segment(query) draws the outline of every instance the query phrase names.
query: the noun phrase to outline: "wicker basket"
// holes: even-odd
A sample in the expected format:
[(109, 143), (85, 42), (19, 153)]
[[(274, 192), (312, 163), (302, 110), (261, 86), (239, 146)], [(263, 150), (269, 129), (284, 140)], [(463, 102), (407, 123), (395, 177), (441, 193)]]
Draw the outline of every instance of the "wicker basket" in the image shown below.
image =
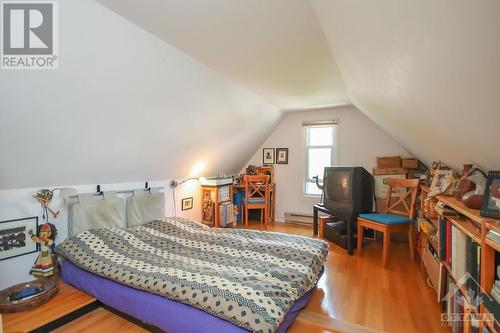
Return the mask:
[[(10, 313), (24, 311), (34, 308), (45, 303), (54, 297), (58, 293), (57, 278), (46, 278), (44, 279), (39, 279), (32, 281), (15, 285), (0, 291), (0, 313)], [(41, 295), (33, 298), (15, 303), (10, 302), (9, 297), (12, 293), (20, 291), (27, 287), (43, 288), (48, 291)]]

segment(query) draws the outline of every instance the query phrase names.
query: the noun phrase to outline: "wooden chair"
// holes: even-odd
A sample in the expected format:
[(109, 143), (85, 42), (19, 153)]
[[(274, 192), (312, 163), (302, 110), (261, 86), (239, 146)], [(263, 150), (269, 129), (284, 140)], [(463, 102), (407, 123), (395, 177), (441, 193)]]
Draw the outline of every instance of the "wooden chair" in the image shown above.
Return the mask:
[(245, 226), (248, 226), (248, 211), (251, 209), (261, 209), (261, 224), (264, 220), (264, 224), (268, 224), (269, 214), (268, 209), (269, 197), (270, 193), (269, 180), (269, 175), (245, 175), (243, 180), (244, 186), (244, 198), (243, 202), (245, 218)]
[[(360, 256), (362, 252), (363, 234), (363, 228), (368, 228), (383, 232), (383, 258), (384, 268), (387, 267), (390, 248), (390, 233), (408, 231), (410, 254), (413, 261), (414, 257), (414, 238), (413, 234), (414, 228), (412, 224), (415, 217), (415, 207), (419, 183), (419, 179), (405, 179), (387, 178), (388, 190), (385, 208), (385, 213), (378, 213), (360, 214), (357, 220), (358, 230), (357, 238), (358, 236), (357, 252)], [(393, 190), (397, 190), (395, 192), (397, 199), (392, 204)], [(405, 191), (400, 190), (405, 187)]]

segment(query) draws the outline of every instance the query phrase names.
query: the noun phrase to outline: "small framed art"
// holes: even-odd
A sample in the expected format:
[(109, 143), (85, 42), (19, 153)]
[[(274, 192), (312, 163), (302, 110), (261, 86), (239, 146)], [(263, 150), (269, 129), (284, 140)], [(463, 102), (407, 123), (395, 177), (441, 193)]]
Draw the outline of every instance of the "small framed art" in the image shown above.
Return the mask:
[(182, 211), (189, 210), (193, 208), (193, 197), (189, 197), (187, 198), (183, 198), (182, 201), (182, 208), (181, 206)]
[(275, 160), (274, 152), (274, 148), (263, 148), (263, 164), (265, 165), (274, 164)]
[(3, 260), (31, 253), (35, 252), (39, 249), (37, 243), (33, 242), (29, 234), (30, 229), (36, 235), (38, 231), (38, 217), (30, 217), (28, 218), (4, 221), (0, 222), (0, 260)]
[(500, 218), (500, 171), (491, 171), (488, 173), (488, 177), (486, 185), (484, 202), (482, 207), (480, 211), (480, 215), (486, 217), (496, 218)]
[(288, 148), (276, 148), (276, 164), (288, 164), (288, 160), (289, 150)]

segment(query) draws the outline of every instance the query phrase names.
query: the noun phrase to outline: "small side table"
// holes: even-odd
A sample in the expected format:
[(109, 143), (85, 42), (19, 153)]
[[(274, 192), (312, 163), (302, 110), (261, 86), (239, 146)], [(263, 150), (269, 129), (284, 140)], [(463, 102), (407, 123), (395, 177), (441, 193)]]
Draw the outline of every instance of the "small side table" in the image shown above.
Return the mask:
[(353, 255), (354, 251), (354, 228), (356, 221), (357, 216), (349, 215), (344, 216), (340, 216), (333, 211), (319, 204), (315, 204), (313, 207), (313, 235), (316, 236), (318, 235), (319, 227), (319, 212), (327, 214), (331, 216), (335, 216), (337, 220), (338, 219), (344, 221), (347, 225), (347, 251), (349, 255)]
[(318, 226), (318, 233), (320, 238), (324, 238), (324, 231), (325, 225), (326, 223), (335, 221), (335, 220), (334, 216), (330, 215), (326, 215), (324, 216), (319, 216), (318, 219), (319, 219)]

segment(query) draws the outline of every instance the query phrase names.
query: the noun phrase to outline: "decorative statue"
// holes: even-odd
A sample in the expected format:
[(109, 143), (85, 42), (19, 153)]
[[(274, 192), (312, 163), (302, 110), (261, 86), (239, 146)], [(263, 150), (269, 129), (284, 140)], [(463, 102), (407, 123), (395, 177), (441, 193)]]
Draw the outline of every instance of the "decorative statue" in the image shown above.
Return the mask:
[(34, 234), (33, 230), (29, 230), (28, 234), (30, 235), (33, 242), (40, 244), (41, 250), (30, 272), (33, 275), (37, 277), (47, 277), (53, 275), (56, 263), (53, 259), (52, 254), (55, 246), (54, 242), (57, 234), (57, 230), (55, 226), (49, 222), (49, 212), (54, 219), (59, 215), (59, 211), (56, 212), (49, 207), (55, 191), (61, 191), (62, 189), (57, 188), (52, 190), (44, 189), (39, 190), (33, 197), (40, 203), (42, 210), (42, 217), (45, 223), (40, 226), (38, 232), (38, 236)]
[(55, 266), (51, 254), (57, 232), (57, 231), (54, 225), (49, 223), (46, 223), (41, 225), (39, 229), (38, 236), (34, 235), (33, 231), (29, 230), (28, 234), (30, 235), (32, 240), (36, 243), (40, 244), (41, 250), (30, 272), (33, 275), (37, 277), (47, 277), (53, 275)]
[(430, 186), (433, 178), (437, 170), (441, 170), (442, 169), (442, 165), (441, 161), (434, 161), (431, 165), (431, 166), (427, 171), (425, 175), (426, 177), (425, 184), (429, 186)]
[(319, 182), (319, 175), (317, 175), (311, 178), (315, 181), (316, 186), (321, 190), (322, 190), (324, 189), (324, 185), (321, 185)]
[(249, 165), (246, 169), (246, 174), (249, 175), (257, 175), (257, 169), (255, 165)]

